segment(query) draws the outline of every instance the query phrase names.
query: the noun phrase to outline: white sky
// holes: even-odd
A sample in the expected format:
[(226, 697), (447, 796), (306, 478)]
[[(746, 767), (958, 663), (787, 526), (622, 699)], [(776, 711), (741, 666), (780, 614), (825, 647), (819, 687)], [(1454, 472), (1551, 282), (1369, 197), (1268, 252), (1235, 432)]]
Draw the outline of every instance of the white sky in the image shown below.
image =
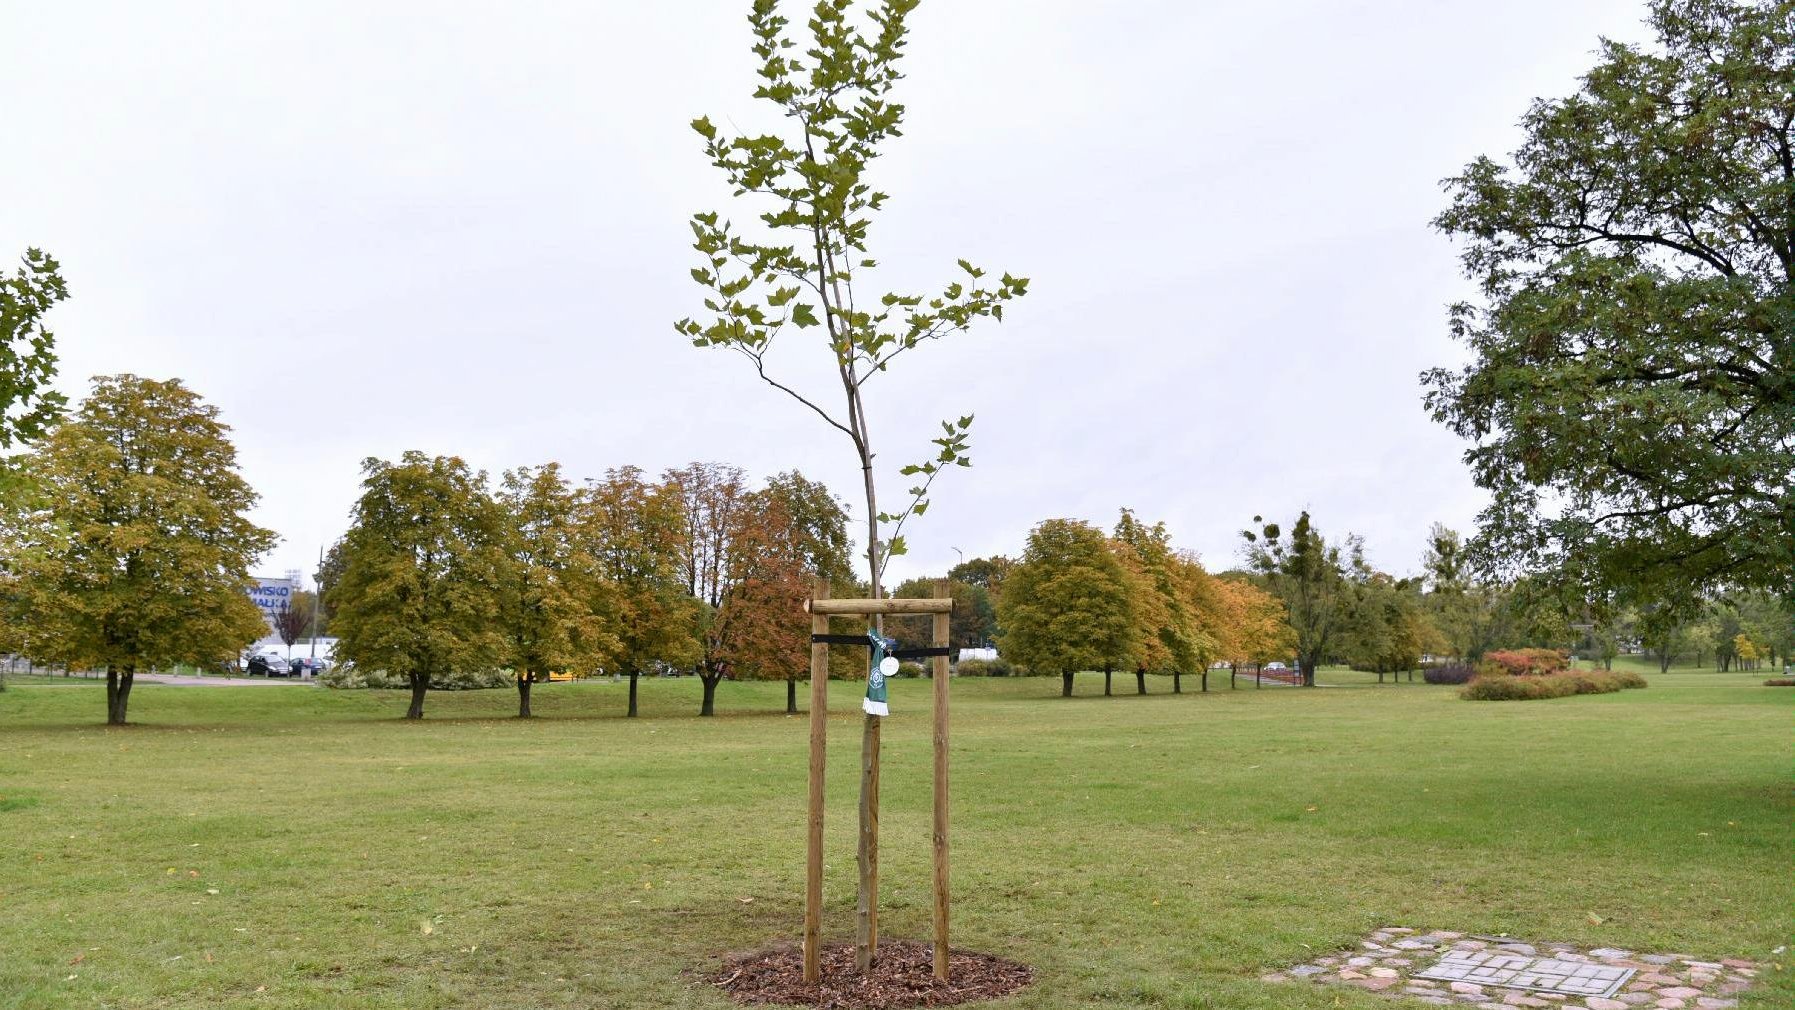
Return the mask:
[[(72, 397), (97, 373), (179, 376), (224, 412), (261, 503), (254, 516), (285, 538), (261, 571), (305, 568), (344, 527), (363, 458), (422, 448), (493, 470), (557, 459), (576, 477), (632, 462), (654, 472), (695, 459), (733, 462), (760, 476), (795, 466), (855, 502), (857, 470), (846, 439), (756, 380), (736, 355), (690, 348), (670, 323), (700, 309), (686, 216), (704, 208), (747, 219), (704, 160), (690, 118), (758, 127), (744, 2), (139, 4), (0, 0), (0, 83), (9, 156), (0, 165), (0, 263), (40, 245), (62, 260), (73, 297), (51, 316)], [(887, 286), (930, 289), (952, 277), (956, 257), (1033, 279), (1005, 322), (917, 353), (868, 388), (887, 500), (907, 486), (895, 469), (924, 455), (937, 419), (976, 411), (971, 469), (946, 476), (895, 575), (941, 571), (957, 557), (1017, 552), (1035, 521), (1071, 515), (1110, 525), (1125, 504), (1225, 569), (1253, 513), (1285, 521), (1307, 506), (1325, 533), (1362, 532), (1376, 564), (1412, 571), (1431, 520), (1468, 529), (1483, 500), (1460, 464), (1461, 445), (1422, 412), (1417, 372), (1462, 356), (1446, 335), (1445, 305), (1469, 293), (1449, 244), (1427, 226), (1444, 202), (1437, 182), (1480, 153), (1506, 154), (1530, 98), (1571, 92), (1601, 35), (1644, 39), (1639, 0), (1230, 4), (932, 0), (916, 14), (904, 85), (907, 132), (875, 167), (875, 183), (894, 196), (871, 241)], [(829, 396), (821, 348), (791, 344), (781, 366)]]

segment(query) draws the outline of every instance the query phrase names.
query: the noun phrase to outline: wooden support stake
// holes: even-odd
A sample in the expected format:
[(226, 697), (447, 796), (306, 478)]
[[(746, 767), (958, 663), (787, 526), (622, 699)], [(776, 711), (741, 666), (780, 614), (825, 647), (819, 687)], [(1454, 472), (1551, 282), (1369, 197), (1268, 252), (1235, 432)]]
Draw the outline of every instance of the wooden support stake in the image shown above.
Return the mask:
[[(948, 845), (949, 811), (948, 747), (949, 717), (949, 667), (948, 656), (933, 656), (933, 739), (934, 761), (933, 816), (933, 911), (934, 943), (932, 965), (935, 979), (945, 981), (949, 979), (949, 850)], [(949, 645), (950, 613), (937, 611), (933, 618), (933, 646), (940, 648)], [(936, 580), (934, 596), (952, 603), (948, 580)]]
[[(828, 644), (813, 642), (811, 655), (809, 777), (806, 899), (803, 937), (804, 979), (809, 983), (820, 981), (820, 961), (819, 940), (822, 899), (824, 798), (827, 722), (827, 688), (829, 661)], [(826, 615), (812, 614), (812, 635), (829, 634), (829, 621)], [(817, 599), (827, 598), (830, 590), (830, 580), (819, 577), (814, 580), (813, 594)]]
[(870, 714), (865, 716), (863, 732), (857, 861), (859, 873), (856, 910), (856, 968), (863, 973), (869, 971), (876, 952), (878, 904), (879, 784), (881, 732), (881, 718)]

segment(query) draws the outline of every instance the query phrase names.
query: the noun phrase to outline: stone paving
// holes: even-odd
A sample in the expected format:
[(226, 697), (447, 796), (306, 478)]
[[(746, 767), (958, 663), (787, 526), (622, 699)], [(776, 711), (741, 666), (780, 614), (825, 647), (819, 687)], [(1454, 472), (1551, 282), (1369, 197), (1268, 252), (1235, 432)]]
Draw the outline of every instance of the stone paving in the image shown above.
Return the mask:
[(1447, 931), (1424, 932), (1405, 927), (1385, 927), (1362, 939), (1358, 948), (1260, 977), (1267, 982), (1303, 981), (1350, 985), (1380, 994), (1440, 1006), (1452, 1005), (1491, 1010), (1538, 1008), (1582, 1010), (1727, 1010), (1738, 1005), (1738, 994), (1751, 987), (1760, 966), (1737, 958), (1706, 962), (1684, 954), (1644, 954), (1609, 948), (1583, 949), (1560, 943), (1529, 944), (1506, 938)]

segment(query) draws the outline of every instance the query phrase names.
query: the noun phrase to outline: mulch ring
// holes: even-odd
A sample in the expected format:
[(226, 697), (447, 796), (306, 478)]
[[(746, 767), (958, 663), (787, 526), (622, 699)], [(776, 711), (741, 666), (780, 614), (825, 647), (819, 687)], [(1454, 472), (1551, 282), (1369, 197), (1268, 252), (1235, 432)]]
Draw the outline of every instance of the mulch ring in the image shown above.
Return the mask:
[(840, 1010), (896, 1010), (913, 1007), (944, 1007), (1008, 996), (1028, 986), (1034, 978), (1029, 966), (978, 952), (950, 950), (948, 982), (933, 978), (931, 945), (905, 941), (882, 941), (870, 973), (863, 975), (855, 970), (855, 947), (851, 944), (831, 944), (821, 948), (821, 981), (813, 985), (803, 982), (803, 955), (800, 946), (786, 946), (725, 957), (723, 966), (706, 980), (739, 1003), (792, 1005)]

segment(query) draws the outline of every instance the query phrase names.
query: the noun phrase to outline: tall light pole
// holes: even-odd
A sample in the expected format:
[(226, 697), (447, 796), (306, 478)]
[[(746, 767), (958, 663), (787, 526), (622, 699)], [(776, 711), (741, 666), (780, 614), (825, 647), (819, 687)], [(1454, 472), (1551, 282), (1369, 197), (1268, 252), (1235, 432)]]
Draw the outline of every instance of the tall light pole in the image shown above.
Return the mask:
[(314, 575), (313, 608), (308, 630), (310, 653), (310, 661), (308, 665), (308, 672), (315, 671), (316, 650), (317, 642), (317, 624), (321, 595), (321, 587), (316, 576), (322, 569), (324, 553), (320, 546), (318, 568)]

